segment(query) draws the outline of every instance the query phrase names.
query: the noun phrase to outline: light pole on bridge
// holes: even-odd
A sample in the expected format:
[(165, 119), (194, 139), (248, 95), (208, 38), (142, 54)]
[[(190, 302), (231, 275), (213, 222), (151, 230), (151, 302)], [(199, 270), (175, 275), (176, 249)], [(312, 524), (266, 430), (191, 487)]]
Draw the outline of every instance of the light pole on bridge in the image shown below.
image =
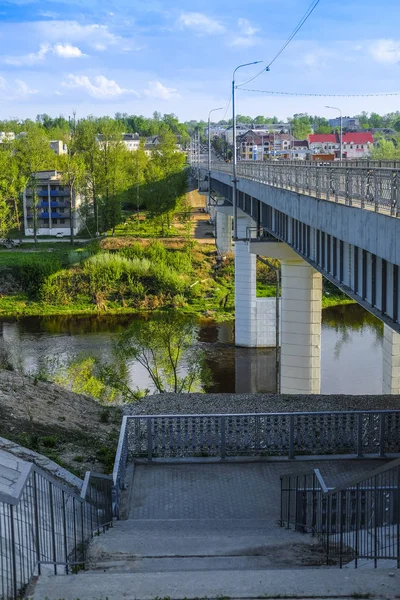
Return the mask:
[(342, 160), (342, 112), (339, 108), (331, 106), (325, 106), (325, 108), (336, 110), (340, 113), (340, 160)]
[(234, 239), (237, 239), (237, 189), (236, 154), (236, 123), (235, 100), (235, 77), (236, 71), (244, 67), (261, 63), (262, 61), (254, 61), (254, 62), (242, 64), (237, 67), (233, 72), (232, 83), (232, 116), (233, 142), (232, 165), (232, 175), (233, 179), (232, 196), (232, 200), (234, 216)]
[(222, 110), (222, 107), (218, 108), (212, 109), (209, 111), (208, 118), (208, 203), (207, 208), (208, 212), (210, 210), (211, 202), (211, 146), (210, 123), (210, 119), (211, 113), (215, 112), (216, 111)]

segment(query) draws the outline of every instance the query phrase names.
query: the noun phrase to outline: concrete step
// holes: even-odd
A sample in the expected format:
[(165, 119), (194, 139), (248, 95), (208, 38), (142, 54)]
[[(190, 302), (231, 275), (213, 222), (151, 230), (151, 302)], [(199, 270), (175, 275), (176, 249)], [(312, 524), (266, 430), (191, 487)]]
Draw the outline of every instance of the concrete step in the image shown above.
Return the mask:
[(253, 556), (270, 554), (274, 548), (277, 553), (284, 552), (284, 548), (308, 545), (312, 549), (318, 542), (312, 537), (279, 527), (278, 523), (268, 520), (253, 519), (219, 520), (210, 519), (198, 520), (134, 520), (120, 521), (105, 535), (96, 537), (91, 547), (92, 560), (101, 560), (101, 557), (114, 558), (152, 557), (235, 556)]
[(88, 572), (126, 573), (127, 572), (138, 573), (171, 572), (202, 571), (249, 570), (263, 570), (273, 568), (285, 568), (285, 561), (281, 561), (281, 567), (276, 566), (277, 562), (276, 558), (272, 556), (260, 555), (262, 556), (222, 556), (160, 557), (137, 557), (126, 560), (122, 559), (118, 560), (96, 561)]
[(76, 575), (40, 577), (32, 594), (26, 596), (32, 600), (77, 600), (151, 600), (168, 597), (172, 600), (225, 597), (232, 599), (254, 599), (294, 598), (298, 599), (313, 598), (320, 600), (331, 598), (395, 598), (400, 589), (400, 571), (377, 571), (326, 569), (310, 569), (294, 570), (288, 570), (208, 571), (206, 577), (202, 571), (139, 573), (107, 573), (81, 572)]

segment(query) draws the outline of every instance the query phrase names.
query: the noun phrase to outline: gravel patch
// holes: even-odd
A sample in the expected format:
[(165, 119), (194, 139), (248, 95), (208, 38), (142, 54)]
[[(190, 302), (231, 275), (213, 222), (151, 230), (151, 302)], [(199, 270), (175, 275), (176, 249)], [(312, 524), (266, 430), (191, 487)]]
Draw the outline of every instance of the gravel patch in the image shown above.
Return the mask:
[(264, 413), (287, 412), (309, 412), (367, 410), (400, 410), (400, 395), (291, 395), (257, 394), (177, 394), (166, 393), (148, 396), (142, 400), (124, 407), (124, 415), (147, 414), (197, 414), (230, 413)]

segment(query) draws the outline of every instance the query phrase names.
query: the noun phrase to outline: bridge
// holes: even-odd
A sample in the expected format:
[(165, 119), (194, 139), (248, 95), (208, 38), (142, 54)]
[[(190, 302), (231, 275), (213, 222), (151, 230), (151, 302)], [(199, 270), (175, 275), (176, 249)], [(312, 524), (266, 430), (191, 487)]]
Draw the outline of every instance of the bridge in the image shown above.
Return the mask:
[[(345, 162), (329, 164), (282, 162), (271, 161), (266, 163), (242, 162), (237, 165), (237, 205), (232, 207), (233, 187), (231, 165), (223, 163), (214, 165), (210, 173), (211, 196), (215, 201), (209, 210), (216, 223), (217, 247), (222, 254), (232, 250), (232, 218), (237, 211), (237, 238), (235, 242), (235, 329), (236, 345), (250, 347), (276, 345), (274, 300), (256, 297), (256, 258), (261, 257), (280, 259), (282, 275), (280, 318), (280, 392), (285, 393), (320, 393), (320, 358), (322, 275), (350, 297), (384, 322), (383, 365), (383, 393), (400, 394), (400, 306), (399, 281), (400, 247), (400, 168), (390, 163), (378, 162), (359, 163)], [(204, 180), (209, 177), (204, 169)]]

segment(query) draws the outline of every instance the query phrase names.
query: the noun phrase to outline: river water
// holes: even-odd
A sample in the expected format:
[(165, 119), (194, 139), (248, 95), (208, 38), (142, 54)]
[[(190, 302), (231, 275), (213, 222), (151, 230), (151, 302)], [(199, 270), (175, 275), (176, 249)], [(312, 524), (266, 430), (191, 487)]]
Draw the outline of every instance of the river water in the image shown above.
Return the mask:
[[(36, 371), (43, 365), (61, 365), (76, 355), (94, 355), (106, 360), (110, 358), (114, 339), (135, 317), (129, 316), (70, 317), (29, 317), (18, 319), (0, 319), (0, 339), (7, 347), (16, 366), (30, 372)], [(358, 305), (352, 303), (323, 310), (321, 356), (321, 394), (382, 394), (382, 344), (383, 324)], [(234, 348), (234, 326), (232, 322), (214, 323), (208, 321), (198, 324), (198, 339), (206, 351), (211, 377), (204, 387), (207, 392), (275, 392), (275, 350)], [(141, 389), (152, 387), (145, 370), (136, 363), (129, 363), (130, 383)]]

